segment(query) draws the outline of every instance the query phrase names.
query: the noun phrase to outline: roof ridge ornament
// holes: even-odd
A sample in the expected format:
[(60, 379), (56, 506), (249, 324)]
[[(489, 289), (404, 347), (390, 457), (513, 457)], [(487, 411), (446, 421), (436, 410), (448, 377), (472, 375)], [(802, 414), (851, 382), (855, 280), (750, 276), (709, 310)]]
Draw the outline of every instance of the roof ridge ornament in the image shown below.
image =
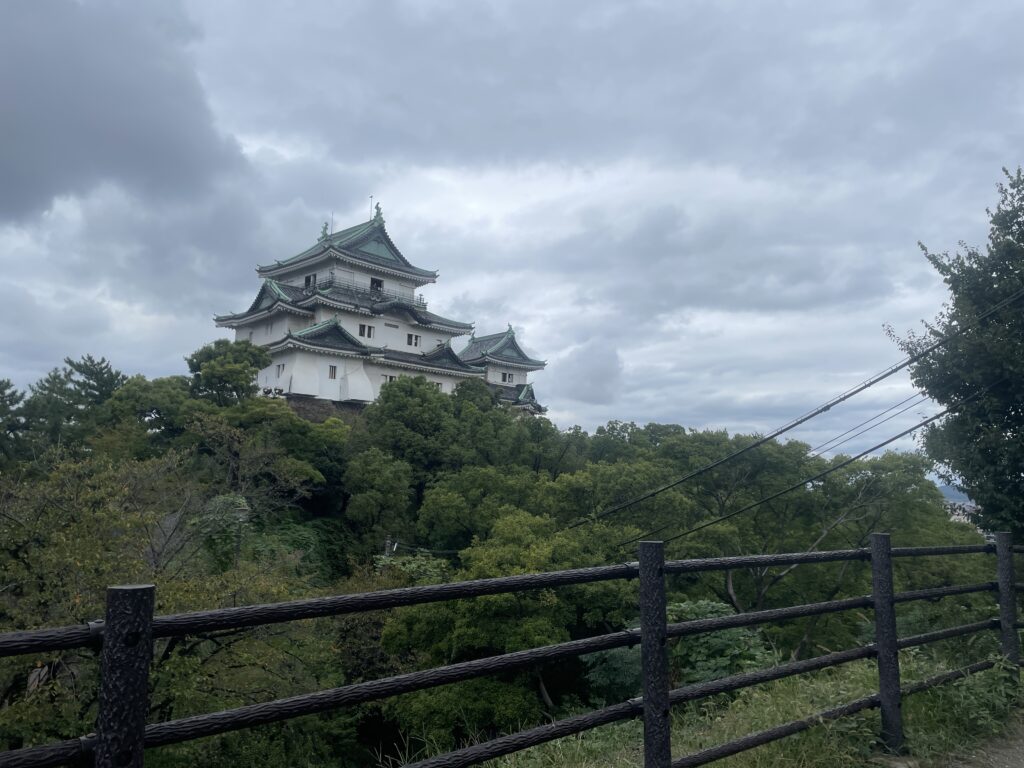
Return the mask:
[(381, 206), (379, 202), (377, 202), (374, 207), (374, 211), (373, 222), (383, 225), (385, 221), (382, 214)]
[(320, 235), (317, 242), (323, 242), (329, 238), (328, 227), (328, 222), (324, 221)]

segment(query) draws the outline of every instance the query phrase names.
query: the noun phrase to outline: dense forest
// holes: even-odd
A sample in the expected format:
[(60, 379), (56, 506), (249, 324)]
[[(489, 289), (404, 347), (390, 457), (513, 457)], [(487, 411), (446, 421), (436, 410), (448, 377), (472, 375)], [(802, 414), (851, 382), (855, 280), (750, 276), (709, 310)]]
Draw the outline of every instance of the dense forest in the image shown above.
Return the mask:
[[(155, 379), (125, 376), (104, 359), (69, 359), (23, 393), (0, 379), (0, 631), (79, 623), (102, 616), (105, 586), (121, 583), (156, 583), (158, 614), (633, 560), (634, 538), (656, 528), (664, 538), (773, 494), (844, 460), (817, 455), (799, 441), (771, 442), (684, 484), (605, 516), (603, 512), (752, 442), (757, 436), (693, 430), (678, 425), (611, 422), (590, 434), (498, 406), (484, 383), (470, 380), (446, 396), (420, 378), (399, 378), (366, 410), (315, 423), (300, 418), (284, 400), (258, 396), (250, 383), (267, 353), (248, 344), (217, 341), (188, 357), (188, 374)], [(149, 720), (155, 722), (604, 632), (633, 625), (637, 616), (635, 585), (623, 582), (494, 597), (156, 642)], [(372, 765), (485, 737), (635, 694), (639, 686), (638, 650), (621, 650), (525, 672), (438, 688), (374, 704), (147, 753), (151, 765)], [(921, 455), (891, 452), (850, 466), (667, 546), (671, 558), (860, 547), (874, 531), (890, 531), (898, 545), (979, 542), (975, 528), (950, 520)], [(92, 729), (96, 711), (97, 654), (86, 650), (0, 660), (0, 748), (8, 749), (76, 736)], [(870, 593), (870, 572), (860, 563), (821, 566), (742, 570), (674, 580), (670, 597), (675, 620)], [(673, 647), (673, 672), (677, 684), (852, 645), (870, 637), (870, 617), (842, 614), (696, 638)], [(942, 562), (898, 563), (899, 589), (991, 580), (990, 564), (971, 558)], [(941, 624), (939, 608), (926, 605), (905, 613), (918, 629)], [(987, 614), (972, 595), (945, 601), (941, 610)]]

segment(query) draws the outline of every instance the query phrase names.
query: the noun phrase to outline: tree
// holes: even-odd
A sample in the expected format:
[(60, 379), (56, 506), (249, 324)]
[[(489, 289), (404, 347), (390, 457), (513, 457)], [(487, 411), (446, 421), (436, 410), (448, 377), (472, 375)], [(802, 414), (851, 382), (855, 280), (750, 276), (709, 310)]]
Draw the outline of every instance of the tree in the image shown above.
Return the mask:
[(256, 377), (259, 371), (271, 364), (271, 357), (266, 350), (247, 341), (230, 341), (226, 339), (219, 339), (194, 352), (185, 359), (189, 369), (193, 376), (192, 383), (193, 394), (213, 401), (219, 405), (227, 405), (255, 395), (257, 390)]
[(149, 380), (138, 374), (128, 379), (105, 404), (98, 419), (100, 430), (89, 441), (91, 446), (109, 456), (143, 458), (159, 454), (168, 449), (185, 431), (185, 410), (190, 398), (190, 383), (187, 376), (172, 376)]
[(22, 422), (19, 407), (24, 398), (24, 394), (16, 389), (9, 379), (0, 379), (0, 460), (10, 460), (15, 457), (18, 437), (22, 427)]
[[(635, 587), (624, 580), (542, 590), (485, 596), (476, 599), (413, 607), (389, 617), (383, 633), (384, 646), (415, 668), (457, 662), (561, 642), (622, 627), (635, 611)], [(543, 710), (552, 711), (555, 701), (578, 690), (585, 670), (582, 664), (559, 663), (492, 680), (467, 682), (411, 694), (391, 700), (385, 706), (408, 732), (426, 735), (430, 741), (447, 747), (475, 735), (514, 730), (539, 719)], [(554, 520), (511, 508), (494, 525), (487, 541), (478, 541), (461, 553), (463, 567), (454, 575), (456, 581), (580, 567), (608, 561), (622, 532), (599, 522), (586, 530), (558, 531)]]
[(89, 354), (76, 361), (65, 357), (65, 367), (52, 369), (43, 379), (30, 386), (30, 395), (22, 405), (23, 429), (31, 448), (37, 455), (49, 445), (80, 445), (94, 429), (102, 407), (128, 379), (104, 358), (97, 360)]
[(458, 439), (458, 425), (453, 415), (453, 399), (442, 393), (423, 377), (403, 377), (384, 386), (378, 399), (366, 409), (364, 416), (372, 444), (386, 453), (409, 464), (414, 471), (414, 479), (421, 492), (431, 474), (461, 465), (458, 457), (462, 452)]
[[(68, 460), (52, 449), (40, 461), (31, 483), (19, 472), (0, 474), (0, 631), (80, 623), (102, 616), (106, 586), (119, 583), (156, 583), (157, 612), (169, 613), (198, 607), (274, 601), (309, 593), (310, 579), (303, 553), (239, 516), (242, 506), (252, 506), (251, 498), (231, 497), (222, 486), (209, 483), (195, 474), (193, 455), (173, 451), (146, 461), (111, 461), (100, 455)], [(330, 647), (322, 627), (295, 625), (266, 633), (228, 633), (172, 638), (155, 643), (150, 716), (159, 720), (241, 705), (250, 701), (340, 684), (341, 679), (323, 655)], [(95, 720), (96, 663), (93, 650), (83, 649), (0, 659), (0, 750), (64, 738), (87, 731)], [(189, 764), (215, 764), (206, 759)]]
[(897, 343), (911, 356), (922, 351), (939, 336), (954, 335), (943, 346), (914, 363), (910, 370), (914, 384), (943, 406), (956, 408), (946, 418), (930, 426), (924, 436), (925, 449), (938, 464), (940, 476), (964, 490), (980, 507), (976, 521), (989, 530), (1008, 528), (1024, 536), (1024, 514), (1020, 511), (1024, 487), (1024, 316), (1019, 298), (979, 320), (980, 315), (1024, 288), (1024, 175), (1019, 167), (1014, 175), (1004, 170), (1007, 183), (998, 185), (1000, 201), (990, 216), (989, 244), (983, 250), (963, 245), (958, 253), (930, 253), (922, 246), (926, 257), (942, 277), (950, 292), (950, 301), (924, 334), (911, 334)]
[(83, 407), (98, 406), (110, 399), (114, 394), (127, 380), (127, 376), (112, 367), (111, 363), (102, 357), (98, 361), (87, 353), (78, 362), (66, 357), (64, 361), (70, 373), (70, 385), (76, 401)]
[(378, 550), (387, 537), (399, 537), (407, 540), (411, 538), (413, 526), (410, 508), (412, 497), (412, 470), (406, 462), (394, 458), (376, 448), (372, 448), (355, 457), (350, 463), (344, 475), (345, 488), (350, 495), (345, 511), (345, 519), (349, 522), (353, 537), (360, 543), (359, 554), (364, 558)]

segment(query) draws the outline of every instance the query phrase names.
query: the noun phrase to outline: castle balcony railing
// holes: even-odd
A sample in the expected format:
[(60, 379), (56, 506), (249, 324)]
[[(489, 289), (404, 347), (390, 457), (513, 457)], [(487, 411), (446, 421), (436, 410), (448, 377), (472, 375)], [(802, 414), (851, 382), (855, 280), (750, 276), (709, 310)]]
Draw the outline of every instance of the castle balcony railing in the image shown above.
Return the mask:
[(352, 280), (343, 279), (335, 276), (331, 276), (317, 281), (316, 288), (326, 290), (332, 288), (338, 288), (349, 291), (361, 296), (365, 296), (377, 302), (390, 301), (396, 301), (423, 310), (427, 310), (427, 303), (421, 294), (409, 294), (389, 289), (373, 289)]
[[(60, 742), (0, 752), (2, 768), (41, 768), (67, 764), (142, 767), (145, 750), (487, 676), (561, 662), (589, 653), (641, 645), (642, 696), (407, 764), (412, 768), (463, 768), (613, 722), (642, 717), (644, 768), (689, 768), (718, 760), (872, 708), (880, 710), (880, 745), (895, 754), (904, 747), (902, 699), (994, 667), (1017, 668), (1021, 659), (1017, 598), (1013, 556), (1024, 548), (1012, 545), (1010, 533), (997, 533), (994, 544), (961, 546), (891, 547), (889, 534), (874, 533), (868, 548), (666, 561), (662, 542), (640, 542), (639, 561), (603, 566), (218, 609), (154, 617), (154, 585), (109, 587), (105, 619), (78, 625), (0, 634), (0, 657), (93, 646), (100, 655), (99, 711), (96, 732)], [(613, 580), (637, 580), (640, 627), (341, 686), (336, 688), (163, 722), (149, 723), (149, 674), (155, 641), (282, 622)], [(674, 759), (670, 750), (670, 708), (681, 704), (859, 660), (873, 660), (877, 667), (878, 691), (825, 710)], [(671, 684), (667, 642), (688, 636), (846, 611), (871, 612), (875, 641), (861, 646), (675, 688)], [(666, 585), (672, 576), (752, 567), (805, 566), (858, 560), (871, 567), (872, 594), (676, 623), (667, 622)], [(896, 592), (893, 587), (893, 559), (995, 554), (994, 581)], [(1000, 652), (915, 682), (900, 682), (900, 651), (932, 643), (983, 632), (998, 632)], [(899, 604), (969, 594), (994, 594), (994, 610), (983, 620), (909, 636), (898, 635), (896, 617)]]

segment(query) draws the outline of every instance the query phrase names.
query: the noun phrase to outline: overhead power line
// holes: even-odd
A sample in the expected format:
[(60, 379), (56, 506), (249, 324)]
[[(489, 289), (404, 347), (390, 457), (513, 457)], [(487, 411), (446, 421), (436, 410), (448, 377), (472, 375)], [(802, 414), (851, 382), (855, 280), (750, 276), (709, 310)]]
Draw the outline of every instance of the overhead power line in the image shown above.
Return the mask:
[[(1002, 380), (987, 386), (970, 396), (907, 429), (868, 449), (825, 470), (734, 511), (697, 525), (671, 537), (664, 539), (664, 544), (674, 541), (735, 517), (791, 492), (802, 488), (850, 465), (870, 454), (904, 437), (965, 405), (1006, 380)], [(621, 543), (621, 547), (661, 532), (671, 527), (671, 523)]]
[(673, 481), (654, 488), (628, 500), (614, 505), (586, 518), (582, 518), (567, 526), (562, 530), (569, 530), (598, 520), (626, 509), (678, 486), (687, 481), (714, 469), (777, 438), (884, 380), (925, 357), (951, 340), (965, 333), (987, 317), (1024, 297), (1023, 287), (976, 317), (972, 323), (963, 326), (955, 332), (941, 337), (918, 352), (909, 356), (814, 409), (763, 436), (746, 446), (694, 470)]
[[(827, 445), (832, 450), (868, 432), (885, 423), (927, 400), (927, 396), (916, 393), (911, 396), (863, 421), (851, 428), (810, 450), (808, 455), (815, 454)], [(620, 543), (615, 546), (624, 546), (649, 536), (657, 534), (671, 527), (673, 523), (670, 523)], [(886, 418), (876, 422), (877, 419), (911, 400), (915, 401)], [(869, 424), (869, 426), (853, 434), (852, 433), (859, 428)]]
[[(874, 421), (894, 408), (907, 402), (906, 400), (880, 413), (845, 432), (824, 444), (827, 450), (831, 451), (899, 416), (907, 411), (920, 405), (930, 398), (926, 396), (915, 394), (911, 399), (915, 400), (886, 418)], [(850, 434), (854, 430), (873, 421), (875, 422), (857, 432)], [(812, 449), (810, 453), (819, 455), (820, 447)], [(845, 435), (849, 435), (840, 441)]]
[[(893, 410), (913, 400), (923, 401), (928, 397), (916, 392), (909, 397), (897, 403), (824, 442), (810, 449), (809, 453), (813, 454), (817, 454), (826, 450), (833, 450), (844, 442), (836, 442), (858, 429), (881, 417)], [(877, 422), (880, 424), (885, 422)]]

